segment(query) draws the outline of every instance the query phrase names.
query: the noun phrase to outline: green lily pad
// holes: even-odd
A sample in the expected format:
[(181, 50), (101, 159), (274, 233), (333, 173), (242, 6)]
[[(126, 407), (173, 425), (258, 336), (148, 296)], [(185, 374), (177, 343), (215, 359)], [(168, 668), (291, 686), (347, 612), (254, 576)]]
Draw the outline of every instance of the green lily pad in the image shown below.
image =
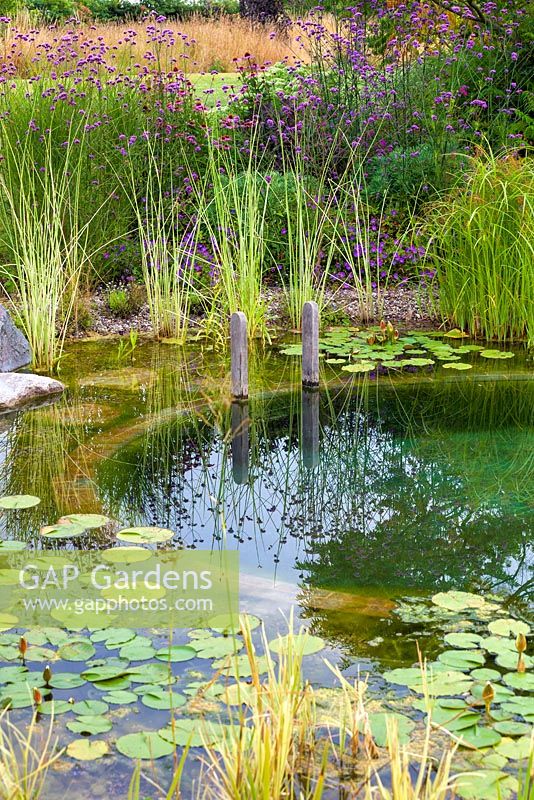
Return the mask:
[[(231, 656), (214, 661), (212, 665), (214, 669), (219, 670), (225, 675), (229, 677), (233, 677), (237, 679), (250, 677), (252, 673), (249, 659), (247, 655)], [(268, 662), (266, 656), (261, 656), (256, 659), (255, 669), (256, 667), (258, 674), (262, 674), (268, 671)]]
[(83, 526), (70, 522), (61, 523), (59, 522), (54, 525), (45, 526), (40, 529), (40, 533), (44, 538), (61, 539), (75, 538), (82, 535), (86, 530)]
[(171, 692), (155, 686), (150, 691), (142, 695), (141, 700), (144, 705), (150, 708), (157, 709), (175, 709), (185, 705), (186, 699), (184, 696), (176, 692)]
[(367, 373), (372, 371), (376, 369), (376, 363), (367, 361), (358, 362), (349, 364), (342, 367), (342, 370), (351, 373)]
[(22, 679), (25, 679), (29, 673), (27, 667), (23, 666), (8, 666), (0, 668), (0, 683), (8, 683), (17, 682)]
[(236, 653), (243, 648), (243, 643), (235, 637), (212, 636), (208, 639), (202, 639), (192, 640), (190, 645), (185, 649), (189, 651), (193, 649), (197, 657), (206, 659), (219, 658)]
[(469, 334), (465, 333), (459, 329), (455, 328), (443, 334), (444, 337), (456, 339), (469, 338)]
[(97, 514), (69, 514), (62, 517), (60, 521), (64, 520), (81, 526), (85, 529), (94, 529), (102, 527), (110, 522), (109, 518), (103, 515)]
[(132, 643), (122, 647), (119, 652), (121, 657), (125, 657), (131, 661), (147, 661), (153, 658), (156, 653), (155, 649), (150, 645), (143, 645)]
[(461, 746), (474, 749), (479, 749), (496, 746), (501, 742), (501, 736), (495, 729), (478, 726), (473, 728), (469, 728), (461, 731), (457, 734)]
[[(513, 671), (517, 669), (518, 657), (517, 651), (510, 651), (508, 652), (504, 652), (497, 655), (495, 660), (497, 665), (507, 670)], [(531, 669), (534, 665), (534, 657), (523, 654), (523, 660), (526, 668)]]
[(117, 539), (134, 544), (151, 544), (165, 542), (171, 540), (175, 535), (173, 531), (158, 527), (134, 527), (121, 530), (117, 534)]
[(515, 689), (527, 692), (534, 692), (534, 674), (527, 672), (522, 673), (516, 672), (505, 673), (503, 677), (504, 682)]
[(129, 678), (125, 676), (121, 676), (110, 679), (92, 682), (94, 688), (105, 692), (119, 690), (125, 690), (130, 688), (131, 682)]
[(119, 738), (116, 743), (117, 750), (124, 756), (134, 759), (151, 760), (160, 758), (172, 754), (175, 748), (172, 744), (161, 737), (157, 732), (151, 731), (143, 731), (125, 735)]
[(481, 608), (487, 603), (482, 596), (467, 592), (459, 591), (449, 591), (436, 594), (432, 597), (432, 602), (439, 607), (444, 608), (450, 611), (460, 612), (468, 608)]
[[(292, 645), (297, 653), (304, 655), (310, 655), (323, 650), (326, 645), (325, 641), (321, 638), (307, 633), (300, 633), (292, 636)], [(269, 649), (273, 652), (278, 654), (282, 652), (287, 652), (288, 645), (290, 637), (286, 636), (281, 636), (269, 642)]]
[(470, 772), (456, 776), (454, 782), (454, 794), (465, 800), (507, 800), (517, 791), (517, 780), (509, 774), (498, 769), (483, 769), (476, 772)]
[(73, 704), (72, 709), (76, 715), (84, 715), (99, 716), (106, 713), (109, 709), (108, 705), (104, 702), (97, 700), (85, 699)]
[(474, 650), (478, 648), (482, 640), (481, 636), (475, 633), (450, 633), (445, 636), (445, 642), (455, 648)]
[(101, 758), (109, 752), (109, 747), (107, 742), (100, 740), (80, 739), (72, 742), (67, 746), (67, 755), (77, 760), (86, 761), (91, 761)]
[(472, 369), (472, 365), (470, 363), (458, 361), (459, 362), (449, 362), (442, 364), (442, 369), (452, 369), (460, 371), (463, 371)]
[[(494, 693), (495, 693), (494, 702), (499, 703), (510, 698), (513, 694), (512, 690), (505, 686), (500, 685), (493, 685)], [(475, 698), (481, 701), (485, 684), (481, 683), (477, 683), (472, 688), (472, 693)]]
[(52, 700), (47, 700), (39, 704), (38, 709), (41, 714), (58, 716), (60, 714), (67, 713), (72, 707), (68, 701), (60, 699), (54, 699)]
[(136, 667), (130, 667), (127, 673), (129, 678), (135, 683), (167, 684), (173, 680), (167, 664), (159, 663), (149, 663)]
[(394, 712), (386, 712), (388, 713), (377, 712), (368, 715), (371, 731), (376, 743), (379, 747), (385, 747), (387, 744), (387, 734), (388, 724), (396, 723), (400, 744), (406, 744), (409, 740), (411, 734), (415, 727), (415, 723), (407, 717), (401, 714)]
[[(198, 655), (197, 650), (191, 646), (185, 645), (172, 645), (159, 649), (155, 654), (156, 658), (161, 661), (169, 661), (175, 663), (188, 661), (194, 658)], [(208, 655), (206, 656), (199, 656), (209, 658), (213, 656)], [(223, 641), (227, 641), (224, 638)]]
[(475, 667), (485, 664), (485, 656), (479, 651), (457, 650), (449, 650), (443, 652), (438, 656), (438, 660), (449, 667), (463, 671), (469, 671)]
[(500, 721), (494, 723), (493, 727), (502, 735), (508, 737), (522, 736), (531, 734), (533, 730), (533, 726), (526, 723), (510, 720)]
[(25, 655), (25, 661), (46, 662), (51, 663), (58, 659), (55, 651), (49, 648), (34, 646), (30, 646)]
[(476, 669), (471, 671), (471, 677), (477, 681), (490, 682), (499, 682), (501, 679), (501, 673), (496, 670), (489, 668), (485, 668)]
[(18, 540), (4, 540), (0, 542), (0, 553), (4, 551), (13, 552), (21, 551), (27, 549), (28, 546), (26, 542)]
[(82, 640), (78, 641), (68, 642), (59, 647), (58, 651), (58, 655), (62, 660), (71, 661), (86, 661), (91, 658), (96, 653), (94, 646), (87, 640)]
[(103, 665), (101, 666), (91, 667), (81, 673), (81, 677), (88, 681), (93, 682), (98, 681), (102, 682), (122, 677), (128, 674), (127, 666), (121, 665), (114, 666), (112, 665)]
[(520, 715), (524, 717), (526, 715), (534, 715), (534, 697), (515, 696), (507, 699), (502, 705), (502, 709), (516, 715)]
[(80, 687), (86, 682), (80, 675), (73, 673), (62, 672), (60, 673), (53, 673), (52, 677), (49, 682), (49, 684), (52, 688), (59, 689), (72, 689)]
[(0, 497), (0, 508), (8, 510), (20, 510), (29, 508), (38, 505), (41, 501), (39, 497), (28, 495), (12, 495)]
[(503, 738), (502, 740), (496, 748), (497, 753), (511, 760), (521, 760), (529, 758), (532, 746), (531, 736), (523, 736), (517, 740), (510, 737)]
[(485, 349), (480, 352), (480, 356), (484, 358), (491, 359), (504, 359), (513, 358), (515, 354), (512, 352), (493, 349)]
[[(208, 623), (211, 629), (219, 633), (227, 635), (234, 633), (239, 632), (241, 619), (245, 620), (250, 630), (254, 630), (260, 626), (261, 620), (256, 615), (248, 614), (241, 614), (237, 619), (235, 615), (224, 614), (218, 615), (209, 619)], [(209, 635), (209, 632), (203, 631)]]
[(97, 643), (104, 642), (108, 649), (112, 649), (120, 646), (132, 640), (137, 636), (134, 630), (126, 628), (109, 628), (94, 632), (90, 637), (93, 642)]
[(110, 720), (100, 715), (80, 715), (77, 719), (69, 721), (66, 726), (69, 730), (75, 733), (90, 735), (105, 733), (112, 729), (112, 724)]
[(344, 364), (346, 364), (346, 358), (327, 358), (329, 359), (325, 359), (325, 363), (333, 365)]
[(104, 695), (102, 699), (107, 703), (114, 705), (128, 705), (137, 701), (138, 697), (136, 693), (126, 690), (114, 690)]
[(488, 628), (491, 634), (506, 637), (513, 636), (515, 637), (519, 634), (529, 635), (530, 629), (528, 624), (522, 621), (511, 618), (500, 618), (489, 623)]

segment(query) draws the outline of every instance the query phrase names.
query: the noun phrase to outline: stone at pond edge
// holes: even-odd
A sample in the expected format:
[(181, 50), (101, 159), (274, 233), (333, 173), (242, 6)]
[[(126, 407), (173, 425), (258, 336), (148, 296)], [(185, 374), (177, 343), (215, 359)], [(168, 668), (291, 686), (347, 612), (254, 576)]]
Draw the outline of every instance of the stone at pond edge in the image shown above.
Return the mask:
[(49, 396), (62, 393), (65, 388), (63, 384), (56, 380), (44, 376), (22, 373), (7, 372), (0, 375), (0, 411), (15, 408)]
[(30, 363), (32, 359), (32, 355), (30, 346), (27, 340), (20, 330), (15, 326), (7, 310), (0, 304), (0, 372), (11, 372), (20, 368)]

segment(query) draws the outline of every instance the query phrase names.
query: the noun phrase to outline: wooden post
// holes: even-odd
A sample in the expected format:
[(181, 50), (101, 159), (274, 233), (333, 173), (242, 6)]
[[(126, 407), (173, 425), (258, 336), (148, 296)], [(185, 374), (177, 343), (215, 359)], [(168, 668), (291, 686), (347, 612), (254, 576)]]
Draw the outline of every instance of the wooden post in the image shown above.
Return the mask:
[(249, 418), (248, 403), (244, 402), (233, 402), (231, 405), (231, 437), (232, 471), (234, 482), (239, 485), (243, 485), (248, 482), (249, 464)]
[(247, 321), (244, 312), (236, 312), (231, 315), (230, 329), (231, 343), (231, 390), (233, 398), (239, 400), (248, 398), (248, 354)]
[(304, 388), (302, 392), (302, 410), (301, 447), (303, 463), (307, 468), (312, 469), (317, 466), (319, 459), (319, 426), (320, 394), (317, 390)]
[(319, 383), (319, 315), (317, 303), (310, 301), (304, 302), (302, 318), (302, 384), (306, 387), (318, 387)]

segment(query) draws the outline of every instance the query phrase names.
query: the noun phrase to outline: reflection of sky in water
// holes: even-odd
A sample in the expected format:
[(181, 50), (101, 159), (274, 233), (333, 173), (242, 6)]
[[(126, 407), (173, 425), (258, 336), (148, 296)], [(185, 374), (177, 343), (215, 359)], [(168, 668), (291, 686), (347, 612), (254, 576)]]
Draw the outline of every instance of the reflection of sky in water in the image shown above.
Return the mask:
[[(203, 396), (203, 412), (192, 416), (178, 409), (183, 393), (182, 375), (157, 361), (126, 389), (113, 370), (71, 377), (72, 396), (65, 402), (20, 415), (2, 435), (0, 454), (5, 491), (38, 493), (44, 501), (32, 518), (32, 528), (75, 510), (107, 512), (123, 523), (160, 525), (173, 528), (186, 546), (239, 548), (243, 572), (296, 586), (302, 583), (376, 593), (484, 586), (512, 588), (526, 584), (532, 573), (533, 447), (533, 381), (423, 381), (399, 386), (389, 383), (357, 385), (352, 392), (308, 397), (302, 411), (300, 392), (274, 393), (251, 399), (247, 412)], [(9, 536), (21, 536), (15, 518), (3, 518)]]

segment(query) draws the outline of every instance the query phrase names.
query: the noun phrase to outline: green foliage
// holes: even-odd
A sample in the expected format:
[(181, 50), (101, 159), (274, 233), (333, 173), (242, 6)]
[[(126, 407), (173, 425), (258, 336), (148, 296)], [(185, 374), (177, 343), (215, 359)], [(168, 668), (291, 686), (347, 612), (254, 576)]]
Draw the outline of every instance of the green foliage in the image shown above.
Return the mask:
[(471, 160), (471, 169), (457, 189), (430, 209), (431, 219), (429, 226), (431, 245), (428, 256), (436, 270), (437, 303), (444, 318), (473, 334), (501, 340), (524, 337), (534, 342), (534, 283), (532, 279), (532, 266), (534, 262), (534, 161), (531, 157), (517, 158), (513, 154), (497, 157), (490, 152), (483, 157)]
[(26, 0), (25, 5), (31, 11), (37, 12), (42, 19), (48, 22), (56, 22), (63, 19), (74, 16), (77, 10), (77, 3), (72, 0)]
[(110, 310), (115, 316), (122, 317), (126, 317), (130, 312), (130, 298), (127, 289), (112, 289), (108, 294), (107, 299), (108, 306)]

